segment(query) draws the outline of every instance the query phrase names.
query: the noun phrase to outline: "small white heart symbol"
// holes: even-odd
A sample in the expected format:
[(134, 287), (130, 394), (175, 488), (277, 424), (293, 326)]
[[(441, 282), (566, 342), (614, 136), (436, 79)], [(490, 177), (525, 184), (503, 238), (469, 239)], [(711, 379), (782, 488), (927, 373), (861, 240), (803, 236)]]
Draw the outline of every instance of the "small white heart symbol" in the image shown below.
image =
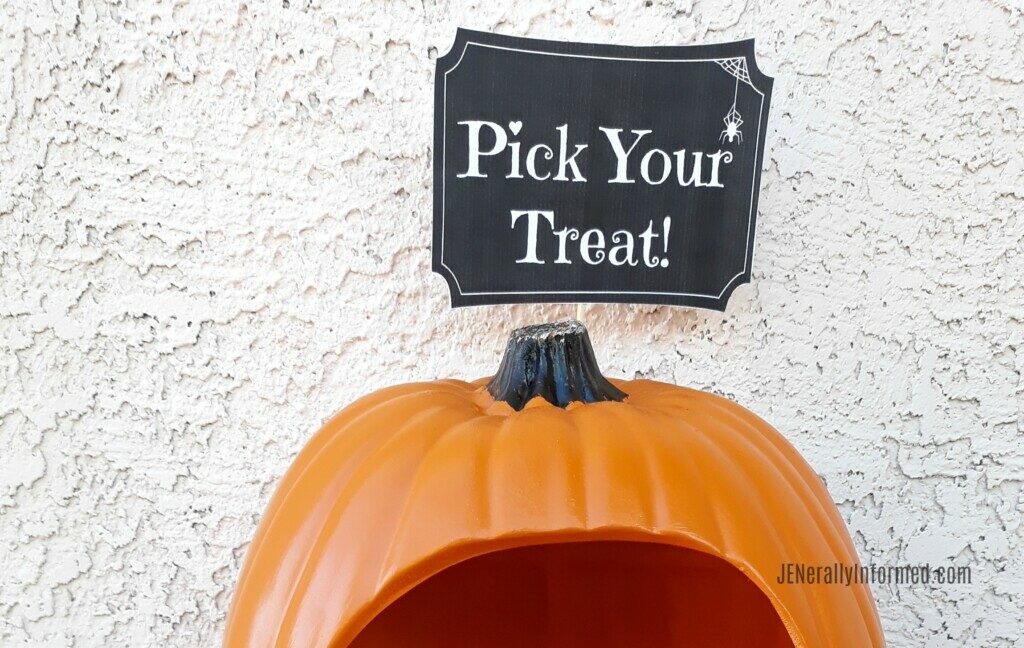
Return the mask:
[(513, 135), (518, 135), (522, 127), (522, 121), (510, 121), (509, 124), (509, 129)]

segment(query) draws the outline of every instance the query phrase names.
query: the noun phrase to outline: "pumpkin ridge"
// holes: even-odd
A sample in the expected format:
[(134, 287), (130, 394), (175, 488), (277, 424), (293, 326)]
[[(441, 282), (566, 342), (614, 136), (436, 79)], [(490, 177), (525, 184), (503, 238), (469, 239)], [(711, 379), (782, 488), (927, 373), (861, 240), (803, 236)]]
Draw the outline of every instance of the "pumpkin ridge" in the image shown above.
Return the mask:
[[(778, 473), (794, 492), (799, 492), (805, 489), (813, 494), (817, 511), (823, 514), (828, 524), (825, 530), (831, 531), (830, 535), (843, 536), (838, 531), (845, 531), (845, 526), (840, 529), (835, 526), (835, 522), (827, 512), (827, 508), (822, 503), (815, 483), (810, 483), (789, 455), (796, 452), (778, 431), (771, 428), (773, 434), (769, 434), (765, 427), (770, 427), (767, 423), (759, 419), (761, 427), (752, 424), (743, 414), (747, 412), (750, 416), (756, 416), (746, 410), (716, 395), (705, 392), (697, 392), (705, 396), (704, 401), (719, 412), (722, 416), (734, 421), (733, 427), (742, 427), (751, 437), (761, 440), (770, 451), (774, 466), (783, 462), (789, 470)], [(835, 551), (832, 546), (834, 555), (850, 554), (850, 549), (843, 541), (843, 551)], [(822, 530), (820, 522), (815, 515), (815, 524)], [(758, 452), (765, 455), (764, 449), (759, 447)], [(816, 485), (820, 486), (820, 480)]]
[[(697, 500), (702, 504), (706, 519), (710, 520), (713, 525), (713, 533), (703, 533), (704, 541), (710, 550), (715, 547), (721, 548), (726, 544), (720, 517), (720, 512), (713, 502), (713, 494), (708, 490), (703, 468), (697, 462), (692, 451), (693, 445), (689, 438), (688, 429), (681, 429), (680, 421), (661, 411), (655, 413), (658, 417), (657, 436), (672, 458), (687, 467), (682, 479), (672, 480), (676, 483), (700, 485), (704, 496)], [(687, 526), (690, 532), (695, 533), (692, 527)], [(692, 503), (688, 503), (692, 508)]]
[(487, 529), (491, 529), (496, 526), (500, 527), (508, 522), (502, 495), (505, 491), (502, 487), (508, 485), (500, 482), (496, 477), (502, 473), (495, 468), (501, 458), (500, 454), (495, 450), (499, 447), (499, 441), (516, 434), (516, 427), (520, 422), (517, 416), (505, 416), (501, 425), (489, 439), (489, 460), (487, 473), (488, 487), (488, 498), (491, 526)]
[[(729, 424), (723, 428), (729, 431), (746, 447), (750, 448), (752, 452), (770, 458), (769, 464), (774, 474), (778, 475), (791, 493), (797, 494), (803, 489), (815, 494), (814, 502), (815, 508), (812, 516), (820, 531), (826, 530), (821, 528), (819, 517), (829, 524), (827, 530), (834, 533), (825, 535), (833, 535), (838, 529), (831, 525), (831, 521), (817, 497), (815, 485), (807, 481), (795, 465), (785, 448), (773, 442), (766, 430), (754, 426), (732, 409), (723, 407), (713, 400), (708, 400)], [(837, 547), (829, 543), (829, 550), (836, 555), (847, 553), (845, 543)], [(781, 434), (776, 432), (773, 436), (781, 439)], [(786, 469), (779, 468), (782, 463)], [(722, 423), (716, 419), (715, 424)]]
[(661, 490), (653, 486), (657, 483), (654, 479), (651, 467), (651, 452), (644, 439), (649, 435), (648, 425), (642, 421), (638, 423), (638, 417), (631, 412), (631, 406), (608, 408), (606, 416), (619, 422), (621, 430), (625, 430), (631, 439), (634, 449), (641, 461), (644, 473), (642, 477), (636, 480), (643, 489), (643, 499), (640, 506), (649, 529), (661, 528), (662, 523), (655, 500), (663, 499), (656, 495)]
[(431, 465), (430, 458), (439, 448), (445, 439), (450, 438), (454, 433), (467, 430), (471, 430), (482, 423), (482, 419), (486, 419), (486, 415), (481, 415), (455, 424), (440, 431), (437, 435), (422, 452), (416, 469), (408, 483), (404, 497), (404, 502), (393, 526), (387, 548), (384, 552), (375, 586), (378, 591), (388, 572), (394, 567), (394, 553), (400, 542), (405, 540), (405, 535), (408, 531), (408, 520), (412, 505), (416, 498), (426, 468)]
[(571, 441), (566, 455), (573, 462), (571, 475), (584, 475), (583, 478), (570, 480), (575, 502), (575, 516), (582, 528), (588, 528), (590, 523), (589, 506), (589, 490), (586, 476), (582, 433), (576, 416), (571, 415), (566, 417), (567, 436)]
[[(368, 457), (361, 464), (358, 470), (351, 475), (346, 485), (338, 494), (333, 505), (323, 521), (312, 545), (307, 552), (307, 556), (289, 595), (287, 605), (273, 643), (280, 643), (282, 632), (287, 630), (286, 636), (292, 637), (297, 619), (293, 612), (297, 604), (302, 601), (315, 575), (309, 573), (313, 556), (323, 554), (324, 545), (338, 528), (337, 520), (341, 518), (365, 480), (361, 475), (373, 472), (377, 461), (386, 449), (400, 445), (406, 436), (423, 433), (419, 428), (423, 422), (453, 409), (448, 404), (438, 404), (417, 412), (402, 423), (389, 436), (383, 437), (383, 443)], [(350, 590), (346, 595), (350, 596), (354, 593)]]
[[(792, 493), (798, 497), (802, 493), (809, 493), (813, 495), (808, 516), (824, 541), (824, 548), (833, 556), (846, 560), (852, 556), (856, 562), (856, 554), (851, 550), (845, 525), (837, 529), (828, 508), (821, 502), (821, 492), (825, 487), (819, 482), (809, 483), (800, 468), (810, 470), (792, 447), (787, 453), (788, 442), (772, 427), (744, 408), (712, 394), (688, 389), (686, 395), (696, 396), (698, 401), (714, 405), (713, 410), (721, 417), (712, 419), (712, 424), (727, 431), (730, 436), (739, 441), (756, 455), (767, 459), (773, 473), (782, 479)], [(861, 619), (873, 619), (877, 614), (864, 588), (851, 588), (854, 604), (857, 608)], [(664, 406), (663, 413), (675, 412), (675, 417), (670, 415), (668, 421), (683, 421), (694, 427), (689, 415), (690, 409), (674, 399), (661, 401), (658, 406)], [(869, 623), (862, 627), (870, 641), (881, 641), (878, 637), (877, 628)], [(816, 630), (820, 634), (821, 628), (815, 615)], [(815, 608), (824, 602), (814, 600)], [(670, 389), (658, 393), (668, 395)], [(695, 433), (702, 434), (701, 429), (697, 428)], [(869, 607), (865, 608), (866, 597)]]
[[(734, 431), (743, 430), (743, 434), (733, 435), (745, 445), (753, 444), (758, 452), (772, 459), (768, 464), (774, 474), (778, 475), (794, 495), (807, 492), (812, 494), (807, 512), (809, 520), (819, 532), (816, 536), (824, 545), (830, 555), (830, 562), (859, 563), (849, 540), (845, 525), (837, 527), (837, 522), (829, 513), (829, 508), (820, 500), (826, 490), (820, 480), (810, 483), (802, 472), (811, 470), (793, 447), (779, 432), (748, 410), (717, 396), (711, 395), (708, 401), (720, 416), (713, 421), (717, 425), (727, 422)], [(849, 588), (862, 619), (873, 618), (876, 613), (873, 607), (869, 610), (864, 609), (866, 593), (863, 586), (853, 586)], [(870, 640), (877, 640), (878, 629), (870, 624), (866, 624), (861, 628)], [(816, 608), (825, 605), (824, 597), (813, 597)], [(785, 545), (793, 546), (799, 538)], [(817, 614), (813, 616), (817, 622), (821, 614)], [(809, 498), (798, 498), (805, 501)]]
[[(831, 546), (833, 542), (839, 542), (839, 548), (832, 547), (833, 554), (841, 557), (845, 564), (860, 564), (857, 553), (845, 524), (839, 516), (835, 504), (832, 500), (822, 501), (827, 494), (826, 486), (815, 473), (813, 477), (816, 481), (813, 485), (806, 481), (810, 476), (802, 475), (799, 469), (801, 462), (807, 471), (811, 470), (795, 450), (791, 448), (792, 452), (798, 456), (786, 464), (793, 468), (801, 483), (814, 494), (813, 502), (817, 505), (819, 514), (815, 519), (820, 531), (824, 531), (820, 535)], [(873, 600), (865, 585), (851, 585), (851, 589), (862, 618), (874, 618), (877, 613)], [(876, 627), (866, 626), (867, 633), (874, 641), (880, 633)], [(740, 418), (746, 426), (757, 429), (751, 422)], [(781, 434), (777, 434), (779, 442), (789, 443)], [(725, 404), (718, 404), (718, 408), (725, 409)], [(777, 448), (781, 454), (785, 451), (781, 448)], [(765, 436), (765, 440), (772, 441), (769, 437)]]
[[(756, 583), (770, 598), (773, 604), (795, 619), (795, 615), (791, 608), (792, 603), (786, 603), (777, 595), (767, 580), (762, 577), (760, 570), (747, 562), (734, 557), (748, 554), (747, 548), (737, 546), (731, 532), (726, 538), (728, 556), (731, 562), (742, 562), (744, 572), (750, 578), (752, 573), (756, 575)], [(752, 510), (757, 512), (759, 530), (771, 539), (773, 547), (780, 548), (787, 546), (781, 539), (772, 521), (760, 506), (745, 508), (745, 513), (749, 516)], [(694, 430), (699, 437), (698, 441), (711, 451), (718, 461), (731, 465), (730, 455), (720, 448), (717, 441), (714, 442), (690, 421), (687, 419), (680, 422)], [(742, 501), (760, 501), (756, 496), (759, 492), (749, 475), (744, 471), (736, 470), (733, 484), (743, 484), (744, 497), (736, 498)], [(805, 619), (810, 618), (813, 626), (812, 636), (817, 639), (822, 635), (819, 622), (814, 614), (808, 613), (811, 607), (805, 597), (800, 597), (795, 603), (806, 611), (800, 617)], [(806, 645), (814, 645), (809, 643), (807, 630), (803, 625), (794, 623), (793, 627), (798, 631), (795, 635), (791, 632), (794, 643), (798, 643), (797, 638)], [(715, 506), (716, 512), (719, 507)]]
[[(763, 458), (768, 457), (742, 433), (747, 430), (738, 429), (729, 422), (714, 418), (706, 424), (718, 432), (717, 442), (711, 445), (720, 460), (728, 461), (729, 457), (749, 456)], [(817, 552), (811, 551), (801, 533), (795, 536), (788, 532), (784, 538), (780, 533), (779, 528), (790, 529), (792, 524), (776, 525), (771, 516), (763, 505), (747, 508), (748, 515), (751, 511), (756, 511), (762, 532), (771, 537), (774, 547), (791, 549), (796, 548), (795, 555), (801, 558)], [(827, 608), (822, 615), (820, 596), (800, 597), (800, 605), (809, 607), (814, 612), (805, 616), (813, 625), (813, 636), (820, 638), (822, 633), (820, 618), (829, 614)], [(798, 490), (794, 488), (777, 468), (774, 460), (757, 462), (764, 471), (782, 478), (789, 488), (789, 492), (797, 501), (801, 501)], [(765, 496), (758, 500), (751, 495), (758, 492), (751, 474), (746, 471), (739, 471), (748, 493), (743, 499), (749, 501), (765, 501)], [(818, 521), (810, 510), (794, 510), (788, 522), (798, 516), (805, 518), (818, 528)], [(834, 557), (839, 555), (826, 543), (824, 548)], [(772, 499), (779, 499), (772, 494)]]
[(483, 486), (476, 489), (478, 511), (481, 511), (481, 528), (491, 528), (493, 521), (491, 495), (492, 483), (490, 469), (493, 452), (493, 439), (505, 423), (492, 417), (488, 417), (495, 429), (490, 434), (482, 435), (478, 442), (479, 446), (474, 457), (474, 463), (473, 482)]
[[(716, 397), (708, 401), (722, 414), (737, 421), (746, 428), (757, 433), (757, 437), (769, 444), (779, 456), (785, 459), (786, 465), (795, 475), (783, 475), (785, 480), (792, 488), (794, 477), (800, 481), (796, 482), (812, 493), (818, 515), (811, 516), (821, 535), (828, 544), (833, 555), (839, 557), (844, 564), (860, 564), (845, 524), (835, 511), (835, 504), (831, 500), (823, 501), (827, 491), (817, 475), (806, 475), (802, 473), (811, 470), (788, 441), (772, 427), (748, 410), (726, 400)], [(857, 606), (861, 613), (862, 618), (872, 618), (878, 613), (869, 591), (865, 591), (866, 586), (851, 586)], [(876, 628), (868, 626), (868, 634), (873, 638), (881, 632)], [(832, 543), (837, 541), (841, 544), (838, 550)], [(786, 454), (795, 454), (795, 459), (789, 459)], [(775, 431), (774, 435), (768, 435), (768, 429)], [(812, 478), (818, 481), (812, 483), (807, 480)], [(761, 428), (753, 423), (760, 423)]]
[(702, 433), (685, 418), (681, 417), (677, 419), (666, 418), (666, 422), (679, 431), (678, 437), (684, 445), (684, 456), (689, 459), (694, 469), (694, 474), (699, 477), (699, 482), (707, 496), (711, 518), (714, 522), (718, 543), (712, 546), (717, 547), (718, 552), (723, 554), (728, 551), (727, 546), (729, 542), (726, 533), (722, 512), (714, 500), (715, 494), (706, 486), (713, 482), (707, 478), (708, 468), (696, 459), (697, 453), (693, 451), (703, 440), (696, 438)]
[[(803, 459), (792, 444), (776, 431), (774, 438), (764, 435), (770, 441), (778, 447), (778, 451), (785, 453), (787, 449), (797, 457), (792, 464), (801, 480), (813, 494), (821, 515), (827, 525), (824, 529), (832, 532), (822, 534), (827, 538), (836, 537), (845, 550), (847, 560), (854, 564), (861, 564), (845, 522), (840, 515), (835, 502), (831, 501), (823, 481)], [(878, 612), (867, 588), (863, 586), (853, 588), (863, 618), (872, 618), (877, 616)], [(752, 419), (744, 423), (755, 428), (759, 425), (775, 430), (754, 414), (741, 407), (735, 416)], [(730, 408), (729, 402), (716, 402), (719, 408)], [(872, 634), (881, 636), (881, 630), (876, 628)]]
[(606, 475), (596, 468), (603, 463), (603, 458), (597, 455), (597, 450), (592, 442), (587, 439), (588, 434), (592, 435), (594, 431), (587, 428), (580, 413), (573, 412), (572, 420), (580, 438), (580, 462), (583, 479), (582, 479), (585, 498), (583, 502), (585, 528), (592, 529), (602, 527), (600, 512), (601, 502), (596, 501), (598, 494), (605, 490), (601, 484), (595, 484), (595, 479), (605, 481)]
[[(363, 396), (351, 405), (356, 409), (346, 408), (328, 420), (312, 440), (318, 445), (309, 445), (300, 452), (301, 463), (298, 457), (293, 465), (300, 467), (298, 471), (286, 473), (284, 486), (288, 489), (279, 495), (275, 493), (271, 500), (269, 513), (260, 526), (271, 528), (280, 515), (285, 514), (296, 490), (304, 483), (304, 477), (313, 472), (323, 454), (345, 440), (342, 432), (361, 419), (396, 401), (424, 393), (420, 388), (428, 383), (413, 383), (393, 387)], [(272, 536), (257, 533), (256, 541), (250, 547), (251, 557), (247, 558), (246, 567), (257, 565), (262, 554)], [(354, 449), (347, 453), (348, 463), (355, 464), (354, 469), (361, 465), (361, 454)], [(359, 450), (371, 445), (374, 438), (370, 430), (358, 444)], [(249, 575), (247, 568), (240, 575), (240, 581)], [(358, 406), (365, 405), (365, 409)]]
[[(289, 636), (295, 624), (293, 611), (296, 604), (303, 599), (298, 595), (308, 587), (306, 574), (313, 557), (318, 555), (317, 550), (321, 542), (320, 538), (327, 526), (322, 521), (319, 530), (315, 535), (313, 543), (307, 548), (301, 567), (297, 570), (299, 578), (295, 578), (286, 599), (285, 610), (280, 616), (277, 627), (270, 645), (281, 645), (282, 634), (287, 630)], [(384, 439), (383, 443), (374, 447), (366, 458), (357, 464), (356, 469), (336, 496), (328, 516), (337, 509), (345, 492), (354, 490), (355, 476), (361, 471), (365, 472), (368, 464), (380, 454), (388, 440)], [(355, 426), (350, 424), (338, 430), (337, 437), (341, 437), (352, 429), (359, 430), (363, 426)], [(316, 462), (312, 461), (305, 466), (304, 473), (314, 469)], [(372, 437), (372, 432), (368, 431), (368, 436)], [(320, 457), (319, 453), (316, 458)]]
[[(778, 453), (784, 458), (791, 454), (798, 460), (787, 460), (787, 464), (793, 469), (798, 479), (814, 496), (822, 512), (831, 525), (827, 528), (843, 543), (847, 553), (856, 556), (856, 550), (849, 538), (845, 524), (835, 508), (835, 504), (827, 494), (827, 489), (822, 480), (803, 459), (791, 442), (761, 418), (745, 408), (740, 408), (724, 399), (716, 398), (710, 401), (715, 408), (727, 415), (741, 420), (744, 425), (758, 432), (759, 436), (775, 447)], [(769, 434), (760, 428), (769, 428), (776, 434)]]

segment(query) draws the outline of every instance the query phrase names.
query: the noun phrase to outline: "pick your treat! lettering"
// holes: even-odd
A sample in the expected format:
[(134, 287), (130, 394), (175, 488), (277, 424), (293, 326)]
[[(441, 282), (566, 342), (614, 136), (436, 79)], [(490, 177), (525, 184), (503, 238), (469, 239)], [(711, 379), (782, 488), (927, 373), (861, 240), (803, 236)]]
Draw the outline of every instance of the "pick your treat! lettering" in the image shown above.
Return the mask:
[[(652, 186), (674, 183), (683, 188), (712, 191), (725, 189), (722, 170), (734, 160), (731, 151), (718, 149), (713, 152), (695, 151), (658, 144), (657, 134), (649, 129), (632, 129), (600, 126), (596, 146), (607, 147), (609, 168), (591, 168), (591, 143), (571, 138), (568, 123), (557, 127), (546, 138), (528, 138), (523, 122), (514, 121), (504, 124), (483, 120), (458, 121), (466, 135), (466, 166), (455, 178), (466, 181), (483, 180), (496, 176), (509, 181), (583, 183), (594, 181), (626, 185), (644, 184)], [(516, 264), (569, 264), (580, 262), (591, 265), (635, 266), (642, 264), (650, 268), (669, 268), (669, 247), (672, 215), (639, 221), (639, 227), (606, 232), (599, 228), (583, 229), (559, 225), (556, 212), (538, 205), (509, 210), (509, 225), (514, 230), (521, 228), (526, 232), (524, 248), (516, 260)], [(540, 237), (550, 237), (556, 244), (543, 247), (554, 251), (548, 258), (538, 255)]]

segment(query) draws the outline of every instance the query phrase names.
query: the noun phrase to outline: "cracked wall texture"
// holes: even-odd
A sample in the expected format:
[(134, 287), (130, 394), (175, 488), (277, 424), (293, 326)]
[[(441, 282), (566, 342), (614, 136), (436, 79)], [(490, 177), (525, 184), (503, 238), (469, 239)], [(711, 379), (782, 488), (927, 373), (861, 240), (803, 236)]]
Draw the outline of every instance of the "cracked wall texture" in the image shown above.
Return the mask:
[(589, 306), (585, 316), (607, 374), (663, 379), (728, 395), (776, 424), (826, 480), (866, 563), (955, 562), (975, 569), (970, 586), (874, 587), (888, 642), (897, 647), (1022, 646), (1024, 429), (1024, 214), (1024, 17), (1018, 0), (809, 0), (552, 2), (528, 0), (508, 9), (484, 2), (110, 2), (0, 4), (0, 612), (2, 646), (218, 646), (234, 582), (261, 511), (290, 460), (326, 416), (371, 389), (409, 380), (485, 375), (495, 369), (509, 326), (572, 314), (570, 306), (448, 309), (445, 283), (429, 272), (433, 60), (451, 44), (457, 25), (518, 35), (632, 44), (690, 44), (756, 36), (760, 65), (775, 81), (752, 284), (736, 291), (727, 314), (657, 307)]

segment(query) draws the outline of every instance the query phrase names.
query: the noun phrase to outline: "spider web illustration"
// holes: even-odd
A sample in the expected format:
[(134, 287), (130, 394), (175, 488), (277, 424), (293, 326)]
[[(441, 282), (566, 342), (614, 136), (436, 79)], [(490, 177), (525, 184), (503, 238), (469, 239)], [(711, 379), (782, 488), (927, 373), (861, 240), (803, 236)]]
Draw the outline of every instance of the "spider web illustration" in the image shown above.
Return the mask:
[(749, 74), (745, 56), (736, 58), (716, 59), (715, 62), (732, 76), (745, 83), (753, 87)]
[(751, 81), (745, 57), (736, 57), (734, 58), (718, 59), (714, 60), (718, 65), (735, 79), (734, 97), (730, 109), (722, 120), (726, 127), (721, 133), (719, 139), (723, 141), (727, 138), (730, 144), (737, 140), (742, 144), (743, 140), (742, 132), (739, 130), (743, 123), (743, 119), (737, 109), (738, 91), (740, 80), (754, 88)]

